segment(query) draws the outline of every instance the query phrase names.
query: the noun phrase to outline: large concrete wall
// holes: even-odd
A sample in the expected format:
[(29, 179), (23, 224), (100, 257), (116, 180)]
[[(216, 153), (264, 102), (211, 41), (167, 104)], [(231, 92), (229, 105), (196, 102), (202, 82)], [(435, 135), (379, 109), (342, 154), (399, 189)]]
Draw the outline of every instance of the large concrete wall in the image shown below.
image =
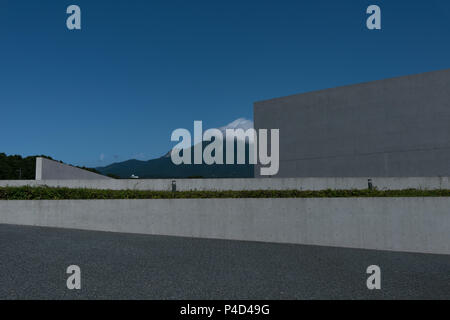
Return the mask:
[(36, 174), (35, 179), (39, 181), (40, 180), (65, 180), (69, 179), (74, 180), (78, 179), (81, 180), (88, 180), (111, 179), (111, 178), (85, 170), (68, 165), (55, 161), (44, 158), (38, 157), (36, 160)]
[[(359, 177), (361, 178), (286, 178), (234, 179), (142, 179), (118, 180), (114, 179), (92, 180), (42, 180), (38, 181), (32, 180), (0, 180), (0, 187), (11, 186), (40, 186), (78, 188), (107, 189), (118, 190), (159, 190), (172, 191), (172, 181), (176, 182), (176, 190), (180, 191), (199, 190), (219, 190), (319, 190), (332, 189), (336, 190), (367, 189), (369, 178)], [(373, 186), (381, 190), (421, 189), (425, 190), (444, 189), (450, 189), (450, 177), (380, 177), (371, 179)]]
[[(254, 118), (255, 128), (280, 128), (280, 164), (279, 177), (358, 177), (450, 176), (450, 70), (432, 72), (324, 90), (258, 102), (254, 106)], [(255, 177), (260, 175), (259, 166), (255, 166)]]
[(450, 198), (317, 198), (315, 199), (181, 199), (147, 200), (74, 200), (52, 201), (0, 201), (0, 223), (7, 224), (29, 225), (146, 234), (286, 243), (401, 251), (443, 254), (450, 254)]

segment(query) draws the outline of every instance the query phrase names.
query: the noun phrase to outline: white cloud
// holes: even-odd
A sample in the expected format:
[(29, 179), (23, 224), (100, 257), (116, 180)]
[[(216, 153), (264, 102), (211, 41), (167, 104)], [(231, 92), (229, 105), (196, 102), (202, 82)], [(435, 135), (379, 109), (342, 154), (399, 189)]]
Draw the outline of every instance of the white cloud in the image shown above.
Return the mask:
[(139, 160), (141, 160), (145, 159), (146, 156), (145, 153), (141, 152), (137, 153), (136, 152), (133, 156), (132, 154), (132, 158)]
[[(253, 121), (245, 118), (238, 118), (230, 123), (217, 129), (221, 131), (225, 140), (226, 136), (226, 129), (242, 129), (245, 131), (251, 128), (254, 128), (254, 124)], [(170, 151), (163, 156), (167, 158), (171, 157), (172, 148)], [(239, 140), (239, 137), (236, 138)]]
[[(219, 128), (219, 129), (222, 133), (224, 137), (224, 140), (226, 137), (226, 130), (229, 129), (242, 129), (245, 131), (254, 127), (253, 121), (243, 118), (239, 118), (225, 126)], [(242, 138), (238, 137), (237, 136), (237, 140), (242, 140)]]
[(238, 118), (232, 122), (218, 129), (221, 130), (225, 135), (225, 130), (228, 129), (240, 129), (247, 130), (254, 127), (253, 121), (243, 118)]

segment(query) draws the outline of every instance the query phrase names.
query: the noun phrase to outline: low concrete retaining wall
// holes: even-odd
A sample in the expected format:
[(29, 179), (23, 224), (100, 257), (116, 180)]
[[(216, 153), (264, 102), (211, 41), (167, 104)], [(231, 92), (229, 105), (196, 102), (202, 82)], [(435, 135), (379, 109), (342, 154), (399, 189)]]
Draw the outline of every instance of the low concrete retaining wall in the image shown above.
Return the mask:
[[(253, 178), (248, 179), (176, 179), (177, 191), (200, 190), (289, 190), (295, 189), (299, 190), (352, 189), (368, 189), (368, 178)], [(0, 186), (21, 186), (28, 185), (32, 186), (45, 185), (55, 187), (106, 189), (121, 190), (125, 189), (148, 190), (171, 190), (173, 180), (169, 179), (159, 179), (125, 180), (105, 179), (107, 180), (45, 180), (39, 181), (31, 180), (27, 181), (21, 180), (6, 180), (0, 181)], [(372, 182), (374, 186), (381, 190), (386, 189), (392, 190), (413, 188), (418, 189), (450, 189), (450, 177), (403, 177), (401, 178), (372, 178)]]
[(373, 249), (443, 254), (450, 254), (450, 198), (316, 198), (312, 199), (172, 199), (150, 200), (118, 200), (0, 201), (0, 223), (132, 233), (271, 242)]

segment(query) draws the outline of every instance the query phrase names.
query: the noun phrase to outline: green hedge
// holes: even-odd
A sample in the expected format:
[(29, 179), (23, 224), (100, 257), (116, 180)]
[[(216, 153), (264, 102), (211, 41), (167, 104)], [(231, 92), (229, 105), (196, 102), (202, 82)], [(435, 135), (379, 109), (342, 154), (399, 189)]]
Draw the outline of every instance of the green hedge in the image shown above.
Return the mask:
[(378, 190), (333, 190), (311, 191), (289, 190), (272, 191), (270, 190), (246, 191), (183, 191), (179, 192), (163, 191), (118, 190), (77, 189), (67, 188), (57, 188), (41, 186), (39, 187), (0, 187), (0, 200), (53, 200), (76, 199), (164, 199), (181, 198), (185, 199), (190, 198), (329, 198), (352, 197), (450, 197), (450, 190), (419, 190), (415, 189), (382, 191)]

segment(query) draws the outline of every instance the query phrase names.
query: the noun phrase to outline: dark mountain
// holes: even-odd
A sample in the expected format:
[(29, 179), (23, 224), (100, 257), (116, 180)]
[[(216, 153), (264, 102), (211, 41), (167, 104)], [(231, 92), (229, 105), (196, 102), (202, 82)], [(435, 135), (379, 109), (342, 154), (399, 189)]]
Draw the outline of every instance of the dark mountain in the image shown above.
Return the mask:
[[(103, 167), (96, 168), (96, 170), (105, 175), (114, 175), (123, 178), (130, 178), (132, 174), (142, 178), (232, 178), (248, 178), (254, 176), (254, 166), (248, 164), (248, 143), (246, 146), (246, 165), (208, 165), (204, 164), (198, 165), (176, 165), (172, 163), (169, 151), (165, 156), (147, 161), (131, 160), (113, 164)], [(184, 152), (190, 152), (193, 160), (193, 148), (189, 148)], [(236, 145), (235, 147), (235, 164), (236, 162)], [(226, 159), (226, 152), (224, 149), (224, 159)], [(204, 147), (209, 143), (204, 143), (203, 146)]]

